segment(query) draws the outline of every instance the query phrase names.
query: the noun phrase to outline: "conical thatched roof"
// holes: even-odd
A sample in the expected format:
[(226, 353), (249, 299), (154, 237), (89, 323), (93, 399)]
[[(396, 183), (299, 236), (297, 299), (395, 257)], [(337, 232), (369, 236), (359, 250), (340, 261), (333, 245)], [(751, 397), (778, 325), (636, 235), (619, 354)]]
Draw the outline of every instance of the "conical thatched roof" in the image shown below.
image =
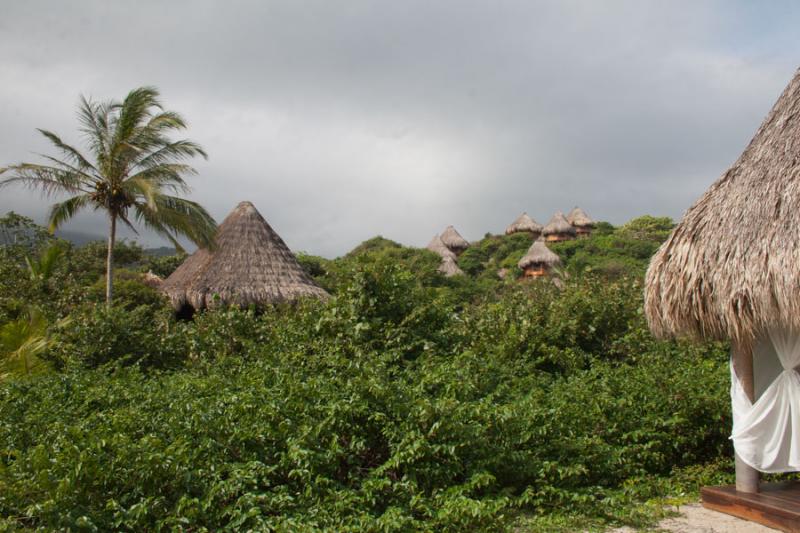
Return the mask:
[(443, 243), (439, 235), (435, 235), (431, 240), (425, 248), (441, 256), (443, 259), (448, 258), (456, 259), (456, 255)]
[(542, 234), (546, 236), (553, 234), (568, 234), (575, 235), (577, 230), (567, 221), (562, 212), (558, 211), (553, 216), (546, 226), (542, 229)]
[(531, 218), (525, 211), (506, 228), (505, 233), (507, 235), (520, 232), (528, 232), (536, 234), (540, 234), (543, 228), (541, 225)]
[(142, 279), (142, 283), (152, 288), (156, 289), (160, 288), (164, 280), (159, 276), (155, 274), (151, 271), (146, 272), (148, 273), (143, 274)]
[(323, 298), (328, 296), (303, 269), (286, 245), (250, 202), (241, 202), (228, 216), (219, 227), (216, 237), (216, 250), (200, 249), (185, 260), (183, 264), (164, 281), (161, 288), (168, 295), (176, 310), (189, 303), (195, 310), (222, 304), (245, 306), (253, 304), (260, 305), (294, 300), (303, 297)]
[(581, 208), (576, 206), (570, 212), (566, 217), (566, 219), (569, 223), (575, 227), (588, 228), (593, 227), (595, 223)]
[(467, 248), (469, 244), (455, 229), (452, 225), (449, 225), (440, 236), (440, 238), (447, 248), (454, 252), (461, 251)]
[(542, 264), (550, 266), (558, 265), (561, 262), (559, 256), (550, 250), (549, 249), (542, 240), (537, 240), (532, 245), (528, 251), (518, 263), (519, 268), (524, 269), (534, 264)]
[(458, 266), (456, 262), (453, 258), (448, 257), (443, 259), (438, 269), (436, 269), (447, 277), (459, 275), (463, 275), (464, 273)]
[(771, 327), (800, 329), (800, 181), (800, 71), (798, 71), (758, 130), (741, 156), (686, 213), (669, 238), (652, 258), (646, 277), (645, 309), (652, 331), (659, 336), (690, 336), (710, 338), (731, 338), (746, 342)]

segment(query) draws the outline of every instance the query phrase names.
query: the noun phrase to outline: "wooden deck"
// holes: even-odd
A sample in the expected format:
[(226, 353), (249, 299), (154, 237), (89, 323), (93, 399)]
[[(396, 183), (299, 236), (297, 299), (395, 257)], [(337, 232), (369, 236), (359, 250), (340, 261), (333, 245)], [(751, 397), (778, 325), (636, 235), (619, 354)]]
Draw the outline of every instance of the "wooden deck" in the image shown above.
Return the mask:
[(704, 507), (790, 533), (800, 533), (800, 482), (789, 482), (762, 484), (760, 492), (756, 494), (740, 493), (732, 486), (705, 487), (701, 489), (701, 499)]

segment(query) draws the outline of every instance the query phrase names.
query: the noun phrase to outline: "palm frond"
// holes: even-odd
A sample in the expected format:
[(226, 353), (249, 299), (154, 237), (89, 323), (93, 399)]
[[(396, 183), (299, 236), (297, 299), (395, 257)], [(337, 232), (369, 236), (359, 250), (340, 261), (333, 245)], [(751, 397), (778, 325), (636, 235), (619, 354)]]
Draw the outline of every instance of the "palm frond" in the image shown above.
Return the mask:
[(52, 206), (48, 217), (49, 231), (52, 233), (65, 222), (69, 220), (77, 214), (82, 209), (91, 203), (91, 197), (86, 194), (80, 194), (62, 202), (57, 203)]
[(92, 164), (75, 148), (63, 142), (58, 135), (47, 130), (41, 129), (36, 129), (55, 146), (61, 150), (66, 156), (79, 166), (82, 171), (91, 170), (96, 170)]
[(0, 169), (0, 176), (8, 171), (12, 175), (0, 180), (0, 188), (13, 184), (21, 184), (32, 189), (38, 189), (46, 196), (63, 193), (84, 193), (89, 192), (85, 187), (85, 176), (80, 173), (71, 170), (29, 163), (23, 163)]
[(166, 237), (176, 246), (179, 235), (187, 238), (198, 246), (210, 248), (214, 246), (214, 237), (217, 227), (216, 223), (207, 211), (196, 202), (176, 197), (164, 195), (159, 195), (156, 199), (156, 209), (151, 209), (147, 204), (136, 204), (134, 207), (137, 219), (147, 227)]
[(146, 168), (172, 161), (181, 161), (199, 155), (207, 160), (207, 155), (200, 145), (192, 141), (184, 139), (172, 142), (169, 142), (150, 152), (136, 162), (136, 166), (142, 168)]

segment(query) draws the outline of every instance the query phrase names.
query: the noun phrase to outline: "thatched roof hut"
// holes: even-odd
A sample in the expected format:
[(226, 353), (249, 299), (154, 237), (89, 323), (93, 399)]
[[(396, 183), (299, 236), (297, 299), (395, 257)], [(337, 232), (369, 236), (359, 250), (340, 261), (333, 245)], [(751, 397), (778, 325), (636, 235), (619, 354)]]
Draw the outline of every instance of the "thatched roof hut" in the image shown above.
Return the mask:
[(541, 224), (532, 219), (525, 211), (507, 227), (505, 231), (506, 236), (516, 233), (525, 232), (531, 233), (536, 239), (541, 233), (543, 228)]
[(448, 249), (458, 255), (462, 252), (469, 246), (469, 242), (464, 239), (456, 230), (452, 225), (449, 225), (440, 236), (441, 240)]
[[(652, 259), (646, 277), (645, 310), (652, 332), (661, 337), (685, 336), (710, 339), (732, 339), (734, 430), (732, 437), (737, 456), (737, 489), (746, 492), (758, 491), (758, 471), (800, 471), (800, 451), (791, 443), (800, 441), (800, 428), (788, 420), (800, 416), (796, 402), (800, 389), (794, 368), (800, 364), (800, 287), (800, 122), (800, 74), (799, 70), (735, 164), (725, 172), (688, 211)], [(754, 375), (770, 376), (769, 366), (777, 368), (773, 382), (765, 381), (760, 392), (754, 383)], [(769, 396), (769, 402), (755, 402), (761, 396)]]
[(458, 275), (463, 275), (464, 273), (458, 266), (454, 258), (446, 257), (442, 261), (438, 269), (437, 270), (442, 273), (446, 277), (450, 277)]
[(582, 208), (575, 206), (566, 217), (566, 219), (576, 230), (576, 232), (579, 237), (589, 235), (594, 227), (595, 221), (588, 216)]
[(285, 243), (250, 202), (241, 202), (228, 216), (218, 228), (215, 250), (200, 249), (190, 256), (163, 283), (161, 289), (167, 294), (176, 310), (180, 310), (187, 306), (195, 310), (222, 305), (249, 306), (291, 301), (304, 297), (324, 298), (328, 296), (303, 269)]
[(547, 248), (543, 240), (539, 239), (532, 244), (532, 245), (524, 256), (518, 261), (518, 266), (523, 269), (525, 277), (538, 277), (546, 275), (552, 267), (559, 265), (561, 262), (559, 256)]
[(431, 240), (426, 247), (426, 249), (433, 252), (437, 254), (444, 259), (449, 258), (456, 259), (456, 254), (451, 251), (442, 241), (439, 235), (435, 235)]
[(159, 289), (163, 283), (164, 280), (162, 278), (151, 271), (149, 271), (142, 275), (142, 283), (145, 285), (155, 289)]
[(562, 212), (556, 212), (548, 223), (542, 230), (542, 236), (544, 236), (547, 242), (556, 242), (574, 239), (576, 236), (576, 229), (567, 221)]

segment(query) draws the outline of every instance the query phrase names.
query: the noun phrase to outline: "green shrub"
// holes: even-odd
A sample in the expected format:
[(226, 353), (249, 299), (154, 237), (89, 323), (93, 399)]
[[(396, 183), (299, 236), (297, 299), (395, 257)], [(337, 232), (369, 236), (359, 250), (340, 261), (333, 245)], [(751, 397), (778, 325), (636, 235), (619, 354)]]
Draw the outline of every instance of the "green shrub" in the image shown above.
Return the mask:
[(94, 368), (110, 364), (117, 365), (136, 365), (159, 368), (175, 366), (185, 359), (189, 351), (189, 336), (182, 325), (175, 323), (169, 310), (154, 314), (152, 309), (142, 306), (129, 310), (123, 307), (106, 308), (105, 304), (87, 304), (73, 311), (68, 321), (56, 330), (54, 347), (50, 350), (50, 357), (60, 366), (75, 364), (85, 367)]

